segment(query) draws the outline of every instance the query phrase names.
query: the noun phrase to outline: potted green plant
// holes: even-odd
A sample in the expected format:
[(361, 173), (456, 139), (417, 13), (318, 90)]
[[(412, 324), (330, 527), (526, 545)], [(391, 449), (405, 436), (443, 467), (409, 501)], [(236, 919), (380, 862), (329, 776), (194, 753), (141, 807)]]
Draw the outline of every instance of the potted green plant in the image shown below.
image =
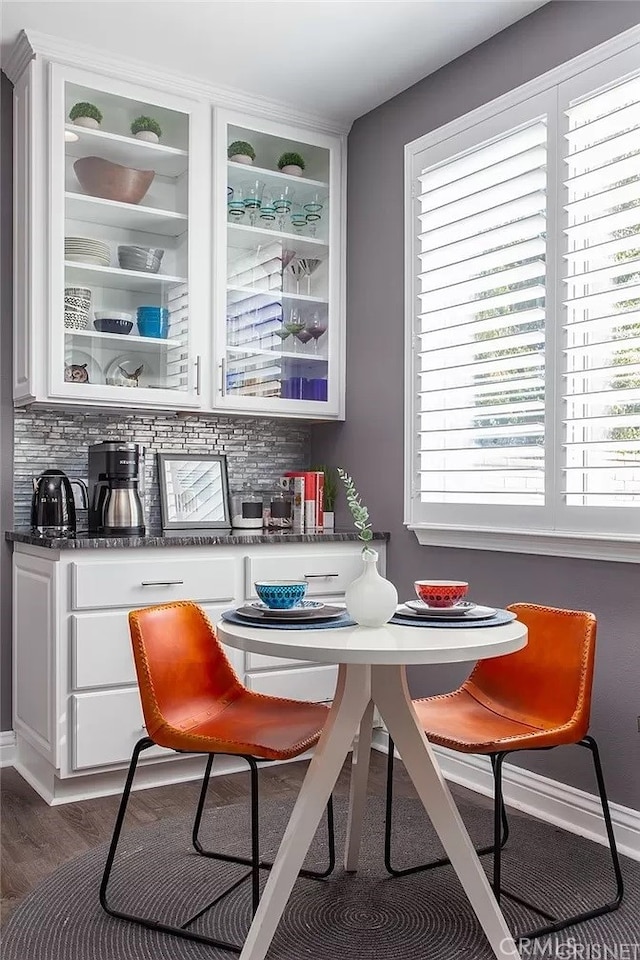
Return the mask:
[(78, 102), (72, 106), (69, 115), (69, 119), (75, 124), (86, 128), (97, 129), (101, 124), (103, 117), (102, 113), (96, 105), (88, 102)]
[(306, 166), (304, 158), (299, 153), (293, 152), (285, 152), (280, 157), (277, 164), (281, 172), (294, 176), (301, 176)]
[(158, 122), (153, 118), (141, 115), (133, 120), (130, 128), (133, 135), (137, 138), (148, 142), (157, 143), (162, 135), (162, 131)]
[(251, 144), (245, 141), (238, 140), (230, 144), (228, 148), (228, 157), (231, 161), (244, 164), (252, 164), (255, 159), (256, 155), (255, 151)]
[(333, 531), (335, 524), (335, 505), (338, 489), (338, 478), (337, 471), (332, 467), (325, 465), (321, 465), (314, 469), (321, 471), (324, 476), (323, 498), (324, 516), (323, 530), (327, 531)]

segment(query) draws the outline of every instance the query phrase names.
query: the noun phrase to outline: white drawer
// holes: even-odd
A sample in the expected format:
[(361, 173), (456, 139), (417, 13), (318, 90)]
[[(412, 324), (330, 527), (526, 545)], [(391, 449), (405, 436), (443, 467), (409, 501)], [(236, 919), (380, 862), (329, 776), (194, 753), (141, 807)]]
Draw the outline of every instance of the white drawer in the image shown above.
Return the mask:
[(115, 563), (111, 561), (90, 563), (79, 562), (71, 564), (72, 608), (76, 610), (113, 607), (125, 607), (132, 608), (175, 600), (188, 599), (199, 601), (231, 601), (239, 595), (241, 571), (239, 557), (221, 557), (214, 559), (146, 560), (142, 559)]
[[(145, 735), (143, 716), (137, 687), (128, 689), (76, 695), (72, 697), (72, 744), (71, 763), (74, 770), (129, 761), (135, 743)], [(173, 752), (159, 747), (153, 747), (143, 753), (142, 757), (167, 756)]]
[(272, 670), (266, 673), (247, 675), (246, 684), (249, 689), (268, 695), (293, 699), (317, 702), (331, 700), (334, 696), (337, 678), (337, 666), (309, 666), (308, 667), (278, 670)]
[(275, 552), (270, 554), (246, 558), (246, 597), (257, 597), (253, 585), (257, 580), (289, 579), (306, 579), (308, 583), (307, 596), (328, 596), (334, 594), (343, 594), (347, 586), (362, 573), (361, 547), (355, 543), (353, 549), (346, 552), (334, 552), (328, 551), (307, 556)]
[(246, 671), (272, 669), (276, 669), (288, 666), (309, 665), (308, 661), (286, 658), (282, 658), (252, 653), (246, 653)]
[[(106, 687), (135, 683), (136, 679), (128, 623), (127, 611), (91, 612), (70, 616), (71, 645), (72, 685), (75, 690)], [(225, 647), (225, 652), (241, 678), (244, 670), (244, 655), (242, 651)], [(203, 605), (203, 609), (215, 625), (226, 605), (217, 606)]]

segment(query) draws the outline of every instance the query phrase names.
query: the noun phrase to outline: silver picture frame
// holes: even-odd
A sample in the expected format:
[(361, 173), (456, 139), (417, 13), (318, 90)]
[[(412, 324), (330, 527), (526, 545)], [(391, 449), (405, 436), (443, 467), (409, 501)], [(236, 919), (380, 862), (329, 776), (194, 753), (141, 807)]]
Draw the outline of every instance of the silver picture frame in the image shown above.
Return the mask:
[(180, 452), (170, 453), (158, 453), (158, 472), (162, 526), (164, 530), (217, 529), (231, 528), (229, 493), (226, 455), (219, 454), (188, 454)]

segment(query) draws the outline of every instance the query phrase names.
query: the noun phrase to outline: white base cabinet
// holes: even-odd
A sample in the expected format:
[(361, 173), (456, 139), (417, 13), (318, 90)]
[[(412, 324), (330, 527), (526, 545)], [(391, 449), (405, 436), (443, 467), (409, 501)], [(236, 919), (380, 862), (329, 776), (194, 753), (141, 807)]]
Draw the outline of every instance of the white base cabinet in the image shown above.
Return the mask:
[[(259, 578), (279, 579), (308, 576), (308, 596), (340, 600), (347, 586), (361, 571), (361, 545), (351, 542), (236, 545), (58, 551), (15, 543), (13, 564), (14, 726), (16, 737), (16, 768), (50, 804), (119, 792), (134, 744), (145, 732), (130, 643), (127, 614), (130, 609), (173, 600), (192, 599), (201, 604), (214, 624), (225, 610), (255, 596), (252, 583)], [(230, 649), (226, 651), (238, 675), (250, 689), (274, 696), (320, 701), (331, 700), (336, 680), (336, 667), (254, 655)], [(196, 778), (202, 772), (203, 758), (183, 757), (158, 747), (144, 753), (138, 788)], [(243, 761), (217, 759), (214, 770), (225, 773), (244, 768)], [(384, 569), (385, 543), (375, 542)]]

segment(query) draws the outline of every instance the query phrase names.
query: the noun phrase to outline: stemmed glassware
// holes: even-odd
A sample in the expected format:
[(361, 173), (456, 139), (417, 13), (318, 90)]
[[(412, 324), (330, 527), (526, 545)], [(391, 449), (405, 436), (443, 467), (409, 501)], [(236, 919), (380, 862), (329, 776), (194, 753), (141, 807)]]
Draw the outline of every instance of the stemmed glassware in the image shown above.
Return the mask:
[(273, 200), (273, 205), (278, 217), (279, 230), (284, 230), (286, 213), (290, 213), (292, 208), (294, 193), (293, 189), (290, 185), (286, 184), (280, 188), (274, 191)]
[(262, 205), (262, 198), (265, 184), (258, 180), (254, 180), (244, 188), (244, 204), (245, 208), (249, 213), (249, 217), (251, 226), (255, 226), (258, 213)]
[(305, 331), (308, 335), (309, 339), (313, 338), (314, 342), (314, 353), (317, 354), (318, 350), (318, 339), (327, 331), (327, 321), (321, 318), (318, 311), (314, 311), (312, 318), (305, 325)]
[(292, 227), (296, 233), (301, 233), (306, 226), (307, 222), (306, 215), (300, 208), (296, 208), (296, 210), (292, 210), (290, 214), (290, 221)]
[(276, 208), (273, 199), (266, 195), (263, 195), (262, 200), (259, 217), (265, 227), (269, 227), (276, 221)]
[(324, 205), (324, 198), (315, 192), (309, 200), (303, 204), (303, 210), (305, 214), (305, 220), (310, 226), (310, 234), (315, 237), (317, 222), (321, 220), (322, 213)]
[(308, 295), (311, 296), (311, 287), (310, 280), (312, 275), (318, 268), (322, 262), (322, 258), (298, 258), (297, 262), (300, 266), (301, 276), (307, 276), (308, 291)]
[(289, 264), (288, 268), (295, 279), (296, 283), (296, 293), (300, 294), (300, 280), (307, 275), (306, 270), (305, 259), (296, 256)]
[(288, 320), (284, 323), (284, 327), (294, 338), (294, 343), (293, 350), (296, 351), (296, 338), (305, 325), (302, 319), (298, 308), (293, 307), (290, 311)]
[(245, 203), (242, 188), (236, 188), (232, 190), (231, 194), (228, 193), (228, 211), (229, 215), (234, 222), (239, 222), (244, 218), (245, 212)]

